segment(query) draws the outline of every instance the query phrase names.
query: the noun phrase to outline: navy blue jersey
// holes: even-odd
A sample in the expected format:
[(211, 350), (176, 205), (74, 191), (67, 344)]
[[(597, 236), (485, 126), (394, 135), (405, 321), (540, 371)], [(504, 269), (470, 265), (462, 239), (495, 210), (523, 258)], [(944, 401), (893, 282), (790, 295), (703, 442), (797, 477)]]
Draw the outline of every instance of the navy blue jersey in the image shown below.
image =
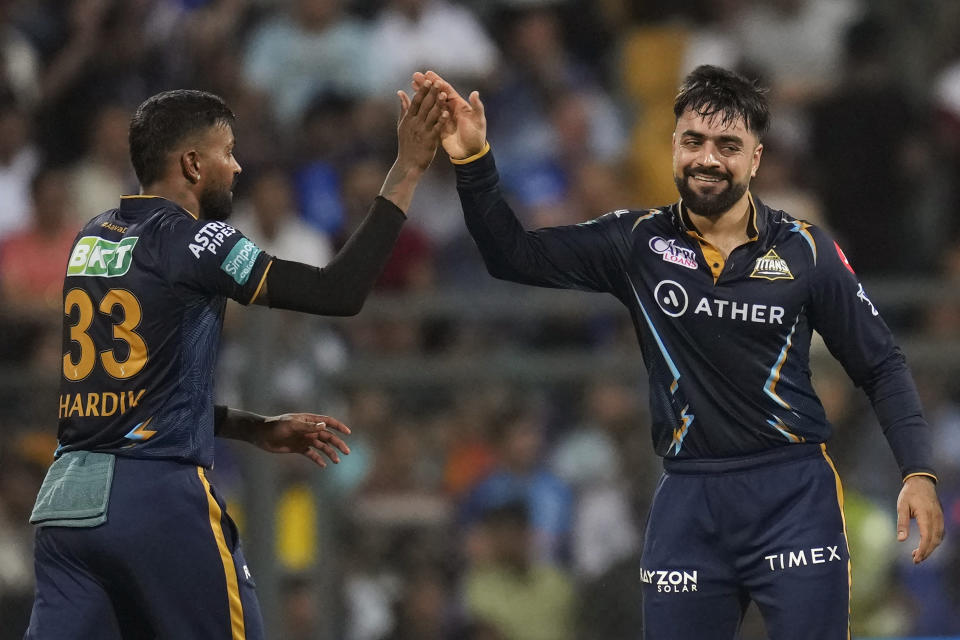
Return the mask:
[(108, 452), (128, 457), (173, 459), (208, 467), (212, 465), (214, 436), (213, 377), (227, 297), (248, 305), (260, 291), (272, 258), (226, 222), (200, 220), (173, 202), (154, 196), (124, 196), (119, 207), (93, 218), (78, 235), (71, 252), (64, 284), (63, 366), (59, 400), (59, 452), (77, 450)]
[(824, 443), (832, 430), (811, 384), (809, 354), (812, 332), (816, 330), (856, 384), (868, 391), (904, 473), (931, 473), (929, 437), (909, 371), (889, 331), (835, 242), (824, 231), (750, 198), (749, 241), (732, 252), (726, 260), (690, 226), (680, 203), (654, 209), (614, 211), (587, 223), (525, 232), (500, 194), (492, 153), (469, 164), (457, 166), (458, 185), (467, 223), (492, 276), (541, 286), (609, 292), (623, 302), (632, 316), (649, 376), (654, 447), (659, 455), (680, 458), (710, 458), (746, 455), (793, 443)]

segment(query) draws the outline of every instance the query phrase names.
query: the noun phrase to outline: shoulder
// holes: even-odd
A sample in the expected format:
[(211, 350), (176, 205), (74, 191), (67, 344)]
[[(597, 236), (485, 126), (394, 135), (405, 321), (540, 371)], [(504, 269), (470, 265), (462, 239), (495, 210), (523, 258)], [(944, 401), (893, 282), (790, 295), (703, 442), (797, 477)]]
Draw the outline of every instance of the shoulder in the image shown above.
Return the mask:
[(809, 252), (813, 263), (816, 264), (824, 251), (828, 248), (832, 249), (835, 243), (831, 235), (825, 230), (818, 226), (803, 219), (797, 218), (782, 210), (775, 209), (766, 205), (760, 201), (756, 199), (757, 213), (758, 217), (762, 217), (769, 228), (773, 243), (796, 242), (804, 245)]
[(642, 226), (658, 227), (665, 222), (670, 221), (669, 207), (642, 209), (621, 209), (609, 212), (583, 224), (599, 224), (618, 227), (628, 233), (633, 231)]

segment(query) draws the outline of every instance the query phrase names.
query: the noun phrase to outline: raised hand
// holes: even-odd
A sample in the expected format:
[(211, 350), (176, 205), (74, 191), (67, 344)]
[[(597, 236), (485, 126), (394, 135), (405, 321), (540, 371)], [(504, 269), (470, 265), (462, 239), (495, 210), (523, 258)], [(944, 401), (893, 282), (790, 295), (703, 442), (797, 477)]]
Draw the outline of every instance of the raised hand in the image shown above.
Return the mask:
[(401, 110), (397, 128), (398, 142), (398, 152), (396, 160), (388, 173), (379, 194), (388, 199), (404, 212), (408, 212), (416, 185), (434, 158), (439, 140), (439, 132), (444, 121), (449, 119), (449, 114), (445, 113), (438, 96), (439, 90), (432, 82), (424, 82), (417, 88), (412, 99), (403, 91), (398, 91), (401, 106)]
[(398, 123), (398, 163), (405, 167), (411, 167), (424, 171), (428, 168), (436, 152), (443, 108), (438, 98), (439, 88), (427, 80), (416, 90), (412, 99), (403, 91), (397, 91), (401, 104), (401, 111)]
[(294, 413), (266, 418), (249, 441), (264, 450), (273, 453), (300, 453), (321, 467), (326, 467), (327, 463), (323, 456), (335, 463), (341, 461), (337, 451), (345, 455), (350, 453), (349, 447), (335, 432), (350, 434), (350, 429), (340, 421), (325, 415), (302, 413)]
[(481, 152), (486, 147), (486, 122), (484, 108), (477, 91), (471, 92), (466, 100), (446, 81), (432, 70), (425, 73), (417, 72), (413, 74), (412, 85), (416, 91), (429, 84), (438, 88), (440, 101), (445, 113), (450, 115), (440, 122), (440, 141), (444, 149), (452, 159), (464, 159)]

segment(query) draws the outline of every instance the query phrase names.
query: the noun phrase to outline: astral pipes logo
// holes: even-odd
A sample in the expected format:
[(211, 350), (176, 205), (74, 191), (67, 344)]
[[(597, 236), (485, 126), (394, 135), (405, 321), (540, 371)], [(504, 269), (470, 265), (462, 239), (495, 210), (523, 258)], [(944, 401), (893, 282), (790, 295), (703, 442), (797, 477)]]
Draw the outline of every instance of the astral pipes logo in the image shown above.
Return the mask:
[(675, 570), (671, 571), (661, 570), (651, 570), (641, 569), (641, 582), (656, 586), (658, 593), (682, 593), (697, 592), (698, 571)]
[(696, 253), (691, 249), (680, 246), (678, 246), (675, 239), (668, 240), (658, 236), (655, 236), (650, 239), (649, 244), (650, 249), (656, 253), (662, 255), (663, 260), (671, 263), (676, 264), (692, 269), (697, 269)]

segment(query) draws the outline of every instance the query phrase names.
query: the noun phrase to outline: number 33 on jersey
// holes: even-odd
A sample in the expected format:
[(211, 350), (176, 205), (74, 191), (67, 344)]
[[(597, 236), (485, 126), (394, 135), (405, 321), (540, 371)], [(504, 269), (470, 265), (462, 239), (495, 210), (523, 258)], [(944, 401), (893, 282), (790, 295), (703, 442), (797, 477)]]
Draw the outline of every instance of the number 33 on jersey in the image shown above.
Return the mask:
[(211, 407), (213, 373), (226, 297), (247, 304), (257, 296), (272, 258), (226, 222), (199, 220), (172, 202), (157, 197), (135, 196), (123, 198), (119, 207), (89, 221), (73, 245), (65, 277), (62, 374), (59, 402), (59, 452), (77, 449), (109, 452), (125, 456), (178, 458), (209, 467), (213, 453), (213, 417), (205, 407)]

